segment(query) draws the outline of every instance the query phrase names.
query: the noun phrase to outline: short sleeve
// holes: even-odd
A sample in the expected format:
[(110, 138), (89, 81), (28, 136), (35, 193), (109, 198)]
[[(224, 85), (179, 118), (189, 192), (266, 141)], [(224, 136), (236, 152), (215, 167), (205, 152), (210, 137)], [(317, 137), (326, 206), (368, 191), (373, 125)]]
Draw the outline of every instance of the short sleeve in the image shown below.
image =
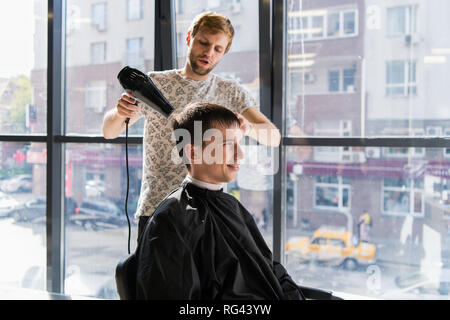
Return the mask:
[(249, 90), (242, 85), (241, 85), (237, 82), (233, 82), (232, 87), (234, 92), (234, 96), (232, 100), (232, 104), (236, 112), (242, 114), (243, 111), (249, 107), (256, 107), (259, 111), (259, 105), (256, 100), (255, 98)]

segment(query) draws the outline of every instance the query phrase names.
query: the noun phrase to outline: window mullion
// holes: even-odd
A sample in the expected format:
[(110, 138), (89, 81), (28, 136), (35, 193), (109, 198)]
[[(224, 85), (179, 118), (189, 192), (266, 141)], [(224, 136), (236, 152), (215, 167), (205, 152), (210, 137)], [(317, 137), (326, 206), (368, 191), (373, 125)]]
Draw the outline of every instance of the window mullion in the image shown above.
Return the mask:
[(64, 174), (63, 169), (64, 157), (62, 144), (55, 141), (55, 137), (63, 133), (63, 113), (65, 88), (64, 84), (65, 76), (65, 1), (55, 0), (48, 0), (48, 19), (47, 96), (49, 99), (47, 101), (47, 169), (46, 236), (47, 258), (47, 280), (46, 287), (47, 291), (55, 293), (64, 293), (64, 250), (65, 246), (64, 237), (64, 215), (63, 200), (64, 196), (63, 189)]

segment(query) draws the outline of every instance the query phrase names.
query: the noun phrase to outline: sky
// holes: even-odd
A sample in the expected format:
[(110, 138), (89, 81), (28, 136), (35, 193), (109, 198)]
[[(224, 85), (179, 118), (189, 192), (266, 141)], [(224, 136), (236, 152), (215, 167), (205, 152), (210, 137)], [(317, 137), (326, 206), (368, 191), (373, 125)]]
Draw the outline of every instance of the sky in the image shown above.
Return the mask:
[(0, 78), (8, 78), (16, 75), (23, 74), (29, 76), (34, 64), (33, 39), (35, 17), (34, 16), (34, 0), (0, 0), (0, 40), (1, 44), (0, 57)]

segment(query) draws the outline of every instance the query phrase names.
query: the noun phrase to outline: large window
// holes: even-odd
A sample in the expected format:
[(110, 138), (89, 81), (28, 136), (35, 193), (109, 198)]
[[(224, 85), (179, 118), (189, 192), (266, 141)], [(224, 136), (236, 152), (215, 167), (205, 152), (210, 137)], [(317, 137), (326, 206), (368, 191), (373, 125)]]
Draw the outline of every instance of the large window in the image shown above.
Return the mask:
[(0, 147), (1, 162), (0, 173), (0, 240), (3, 244), (0, 248), (0, 254), (4, 262), (0, 267), (0, 287), (9, 286), (45, 290), (46, 246), (46, 232), (45, 228), (46, 218), (46, 149), (44, 143), (9, 143), (1, 142)]
[[(66, 86), (65, 133), (70, 137), (87, 135), (102, 137), (102, 123), (105, 112), (114, 107), (123, 91), (117, 79), (117, 74), (126, 64), (146, 72), (152, 71), (154, 64), (154, 15), (155, 1), (119, 1), (113, 0), (90, 4), (83, 0), (67, 0), (70, 29), (66, 29)], [(64, 292), (68, 294), (110, 299), (118, 299), (114, 277), (115, 267), (120, 259), (127, 254), (128, 227), (125, 212), (125, 201), (127, 181), (125, 155), (125, 145), (114, 143), (78, 143), (64, 142), (63, 149), (65, 162), (64, 169), (65, 174), (64, 187), (65, 203), (70, 203), (65, 221), (65, 257)], [(137, 222), (134, 217), (137, 205), (142, 175), (142, 146), (133, 144), (128, 145), (130, 184), (128, 203), (128, 214), (132, 224), (131, 243), (131, 250), (135, 250), (137, 234)], [(130, 138), (142, 134), (144, 120), (142, 118), (129, 129)], [(78, 23), (90, 17), (90, 11), (102, 33), (93, 32), (88, 24)], [(107, 21), (115, 23), (109, 23), (107, 28), (100, 28)]]
[[(288, 160), (286, 172), (287, 192), (293, 199), (287, 199), (285, 254), (288, 269), (295, 280), (306, 285), (324, 288), (335, 291), (385, 299), (420, 299), (426, 297), (436, 299), (448, 299), (446, 288), (449, 260), (448, 172), (450, 165), (448, 161), (436, 160), (434, 155), (441, 154), (442, 148), (425, 148), (425, 159), (418, 162), (411, 162), (406, 159), (387, 159), (368, 148), (359, 151), (367, 155), (364, 160), (344, 163), (313, 159), (311, 147), (286, 147), (293, 160)], [(430, 296), (424, 293), (433, 289), (434, 293)], [(424, 289), (415, 290), (416, 286)]]
[[(124, 208), (126, 192), (126, 187), (125, 147), (120, 145), (94, 144), (68, 144), (65, 153), (66, 160), (65, 199), (74, 205), (69, 209), (65, 222), (66, 238), (65, 249), (66, 253), (65, 266), (65, 292), (74, 295), (87, 296), (110, 299), (118, 299), (114, 277), (115, 264), (127, 253), (127, 243), (128, 227)], [(127, 209), (132, 228), (131, 237), (131, 250), (135, 250), (137, 234), (137, 222), (134, 218), (140, 191), (142, 160), (142, 146), (129, 146), (129, 163), (130, 185)]]
[[(67, 5), (68, 15), (67, 20), (66, 43), (66, 134), (94, 134), (101, 135), (101, 128), (104, 112), (115, 106), (123, 90), (117, 80), (117, 74), (126, 64), (146, 72), (153, 70), (154, 58), (153, 54), (154, 32), (154, 1), (109, 1), (90, 4), (86, 1), (68, 0)], [(92, 31), (88, 24), (79, 22), (92, 18), (96, 23), (102, 25), (103, 21), (116, 21), (113, 25), (103, 29), (101, 34)], [(143, 130), (143, 120), (139, 120), (140, 122), (130, 128), (130, 134), (141, 134)], [(129, 12), (130, 17), (136, 17), (136, 13), (141, 12), (141, 19), (137, 20), (124, 19), (124, 12)], [(143, 15), (144, 10), (149, 14)]]
[[(449, 9), (448, 5), (434, 6), (427, 0), (401, 6), (387, 6), (385, 2), (376, 0), (369, 3), (355, 0), (354, 8), (339, 0), (327, 7), (324, 3), (287, 1), (287, 10), (285, 67), (287, 91), (284, 97), (285, 171), (280, 175), (287, 195), (285, 205), (286, 226), (283, 247), (288, 270), (298, 282), (339, 292), (386, 299), (449, 299), (450, 265), (448, 194), (449, 146), (441, 138), (449, 135), (448, 106), (449, 92), (444, 84), (449, 82), (447, 51), (440, 49), (450, 47), (446, 33), (439, 31), (446, 20), (439, 12)], [(313, 16), (323, 16), (324, 34), (313, 42)]]
[(0, 40), (11, 49), (0, 50), (0, 134), (5, 137), (0, 142), (0, 243), (0, 255), (2, 263), (0, 265), (0, 287), (14, 287), (45, 289), (45, 277), (35, 276), (47, 268), (46, 231), (46, 175), (47, 153), (45, 139), (47, 110), (45, 106), (47, 95), (47, 1), (22, 1), (0, 2)]
[[(421, 0), (393, 5), (380, 0), (362, 1), (287, 1), (213, 0), (209, 1), (173, 0), (175, 17), (171, 31), (177, 43), (175, 68), (182, 68), (186, 60), (186, 33), (194, 16), (208, 9), (229, 15), (237, 33), (235, 43), (215, 70), (218, 75), (239, 81), (254, 95), (283, 134), (281, 148), (266, 148), (249, 139), (242, 144), (246, 155), (237, 180), (227, 185), (227, 192), (237, 197), (252, 214), (274, 254), (299, 284), (331, 290), (344, 297), (348, 294), (386, 299), (449, 299), (450, 281), (450, 146), (447, 138), (450, 134), (449, 42), (446, 12), (450, 11), (450, 2)], [(155, 45), (155, 23), (159, 35), (168, 36), (165, 12), (158, 12), (155, 20), (155, 1), (129, 0), (67, 0), (65, 7), (59, 2), (16, 0), (0, 5), (0, 22), (3, 32), (0, 40), (16, 50), (3, 50), (0, 54), (0, 237), (1, 245), (0, 285), (45, 290), (116, 300), (114, 269), (118, 261), (126, 255), (128, 233), (124, 209), (126, 186), (125, 147), (123, 135), (114, 141), (104, 141), (101, 130), (104, 113), (115, 105), (123, 90), (117, 80), (119, 69), (128, 64), (147, 72), (163, 64), (156, 57), (173, 49)], [(135, 250), (137, 226), (133, 216), (140, 190), (142, 171), (142, 119), (130, 128), (130, 191), (128, 210), (132, 225), (131, 250)], [(273, 17), (272, 26), (258, 22), (265, 17)], [(48, 30), (50, 18), (55, 29)], [(59, 40), (59, 30), (66, 30)]]

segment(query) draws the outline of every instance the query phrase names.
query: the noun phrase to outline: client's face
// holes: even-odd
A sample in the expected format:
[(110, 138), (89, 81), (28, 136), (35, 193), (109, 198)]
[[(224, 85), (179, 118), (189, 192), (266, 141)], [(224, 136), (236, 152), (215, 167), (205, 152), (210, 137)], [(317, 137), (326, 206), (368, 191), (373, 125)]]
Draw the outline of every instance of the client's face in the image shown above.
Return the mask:
[(240, 143), (244, 135), (241, 129), (237, 126), (227, 128), (219, 127), (205, 132), (201, 163), (192, 165), (192, 175), (196, 178), (206, 182), (217, 184), (225, 183), (233, 181), (237, 178), (237, 174), (239, 170), (239, 164), (244, 156)]

